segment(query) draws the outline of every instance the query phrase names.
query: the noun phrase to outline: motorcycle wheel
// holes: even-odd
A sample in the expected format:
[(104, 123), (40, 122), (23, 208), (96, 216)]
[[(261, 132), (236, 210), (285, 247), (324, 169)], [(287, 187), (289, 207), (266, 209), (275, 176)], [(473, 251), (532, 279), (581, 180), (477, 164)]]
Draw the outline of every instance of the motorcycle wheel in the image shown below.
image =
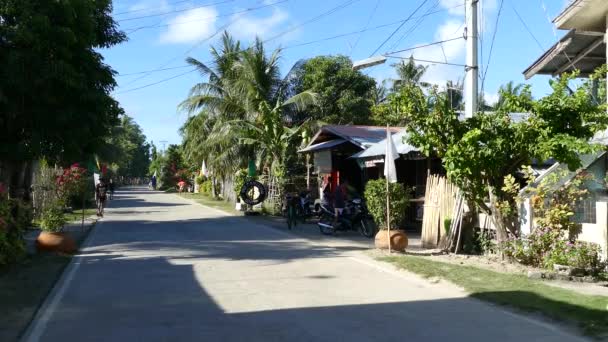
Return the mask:
[(376, 230), (374, 221), (370, 218), (362, 218), (360, 224), (359, 230), (361, 234), (362, 235), (366, 237), (371, 238), (375, 236)]
[[(318, 224), (321, 234), (326, 235), (332, 235), (335, 233), (335, 229), (333, 227), (333, 219), (334, 218), (329, 215), (323, 215), (319, 221)], [(324, 225), (328, 225), (332, 227), (331, 228), (326, 226)]]

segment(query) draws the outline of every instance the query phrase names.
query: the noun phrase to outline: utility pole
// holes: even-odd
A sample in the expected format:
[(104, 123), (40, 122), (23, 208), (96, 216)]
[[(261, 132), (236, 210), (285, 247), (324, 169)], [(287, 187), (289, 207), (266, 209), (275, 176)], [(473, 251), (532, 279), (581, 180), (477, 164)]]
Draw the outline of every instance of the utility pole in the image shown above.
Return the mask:
[(467, 71), (465, 81), (465, 117), (468, 118), (472, 117), (478, 109), (478, 77), (479, 73), (478, 62), (478, 2), (481, 0), (466, 0), (465, 6), (466, 16), (466, 29), (465, 33), (466, 43), (466, 69)]
[(163, 147), (162, 151), (164, 154), (165, 148), (165, 146), (168, 141), (164, 140), (158, 142), (161, 143)]

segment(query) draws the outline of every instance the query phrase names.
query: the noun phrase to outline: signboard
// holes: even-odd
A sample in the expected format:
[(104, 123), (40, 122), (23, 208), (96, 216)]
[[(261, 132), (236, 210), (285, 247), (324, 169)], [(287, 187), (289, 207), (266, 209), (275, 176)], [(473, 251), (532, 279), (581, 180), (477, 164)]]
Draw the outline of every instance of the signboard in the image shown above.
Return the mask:
[(314, 153), (314, 164), (316, 172), (320, 174), (326, 173), (331, 173), (332, 169), (332, 160), (331, 151), (327, 150)]
[(378, 159), (368, 160), (365, 161), (365, 167), (369, 168), (372, 167), (376, 167), (378, 163), (383, 163), (384, 161), (383, 157), (382, 159)]

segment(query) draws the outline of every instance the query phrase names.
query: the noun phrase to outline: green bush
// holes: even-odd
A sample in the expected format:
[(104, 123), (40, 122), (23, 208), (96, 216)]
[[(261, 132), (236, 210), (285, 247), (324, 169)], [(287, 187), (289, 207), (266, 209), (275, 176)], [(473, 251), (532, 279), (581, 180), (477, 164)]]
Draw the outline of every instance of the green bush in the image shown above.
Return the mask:
[[(386, 180), (382, 179), (368, 181), (366, 185), (364, 194), (368, 208), (376, 223), (382, 229), (387, 229), (386, 218)], [(406, 210), (409, 205), (410, 193), (402, 184), (396, 183), (389, 183), (390, 197), (390, 207), (391, 229), (398, 228), (404, 219)]]
[(8, 199), (0, 183), (0, 266), (5, 266), (14, 263), (22, 258), (25, 254), (25, 243), (23, 239), (23, 233), (31, 224), (33, 214), (32, 207), (20, 200)]
[(58, 232), (62, 229), (66, 222), (66, 220), (62, 206), (58, 203), (55, 203), (55, 205), (50, 206), (43, 211), (39, 221), (40, 228), (44, 231), (51, 232)]
[(209, 179), (206, 176), (202, 175), (198, 175), (195, 179), (196, 184), (200, 187), (201, 187), (203, 183), (204, 183)]
[(248, 170), (246, 169), (239, 169), (235, 174), (234, 181), (233, 190), (236, 195), (237, 199), (239, 197), (241, 189), (245, 183), (250, 177), (248, 177)]

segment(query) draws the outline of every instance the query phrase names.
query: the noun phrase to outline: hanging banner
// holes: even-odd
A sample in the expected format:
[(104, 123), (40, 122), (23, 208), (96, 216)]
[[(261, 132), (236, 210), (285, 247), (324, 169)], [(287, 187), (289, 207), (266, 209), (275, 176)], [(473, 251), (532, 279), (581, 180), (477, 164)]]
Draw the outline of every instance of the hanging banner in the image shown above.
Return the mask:
[(322, 174), (327, 174), (332, 172), (332, 160), (331, 151), (328, 150), (324, 151), (314, 152), (314, 164), (316, 172)]

